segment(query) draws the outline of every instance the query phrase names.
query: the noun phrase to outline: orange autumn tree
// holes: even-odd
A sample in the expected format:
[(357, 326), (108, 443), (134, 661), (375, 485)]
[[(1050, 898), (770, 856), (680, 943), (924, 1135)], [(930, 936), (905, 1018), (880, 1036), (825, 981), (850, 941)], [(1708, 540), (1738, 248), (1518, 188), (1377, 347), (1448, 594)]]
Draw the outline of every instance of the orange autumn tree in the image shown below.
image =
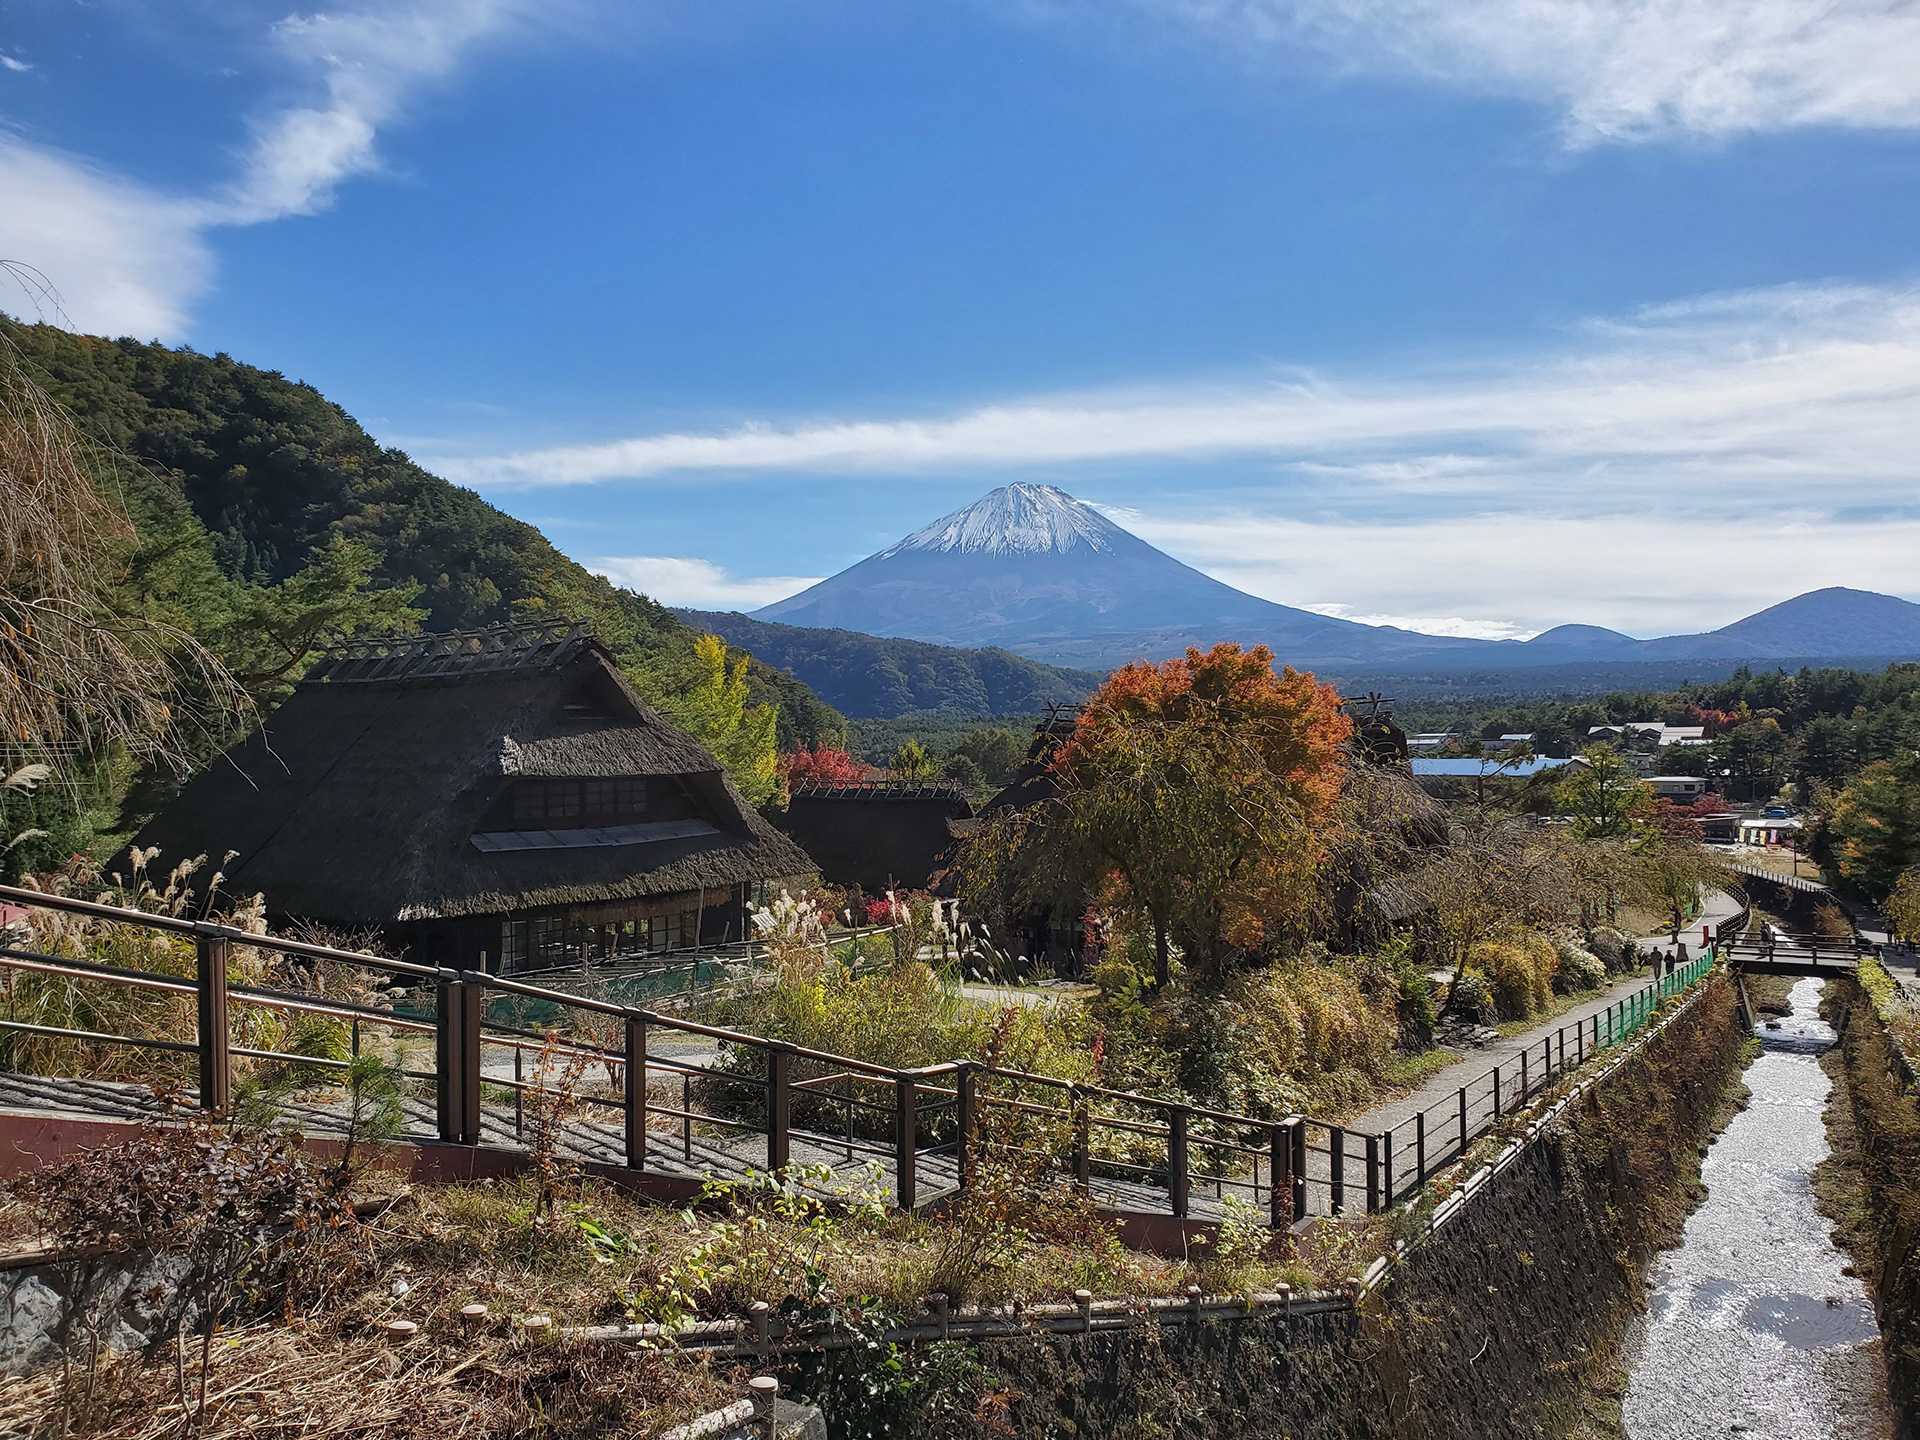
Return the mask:
[(1344, 774), (1343, 745), (1352, 730), (1333, 688), (1288, 667), (1275, 674), (1271, 650), (1228, 643), (1159, 664), (1134, 663), (1116, 672), (1087, 703), (1052, 765), (1060, 788), (1038, 838), (1056, 878), (1099, 891), (1153, 931), (1157, 984), (1167, 984), (1174, 944), (1203, 981), (1222, 979), (1235, 957), (1256, 949), (1285, 908), (1303, 903), (1322, 846), (1319, 833), (1340, 793)]

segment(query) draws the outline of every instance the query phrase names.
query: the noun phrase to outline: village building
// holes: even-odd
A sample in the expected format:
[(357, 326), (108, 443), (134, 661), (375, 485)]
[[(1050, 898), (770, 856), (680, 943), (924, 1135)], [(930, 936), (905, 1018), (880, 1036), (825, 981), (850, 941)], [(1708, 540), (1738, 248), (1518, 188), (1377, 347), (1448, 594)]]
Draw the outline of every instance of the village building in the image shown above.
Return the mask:
[(1589, 729), (1589, 738), (1596, 740), (1616, 740), (1630, 737), (1653, 740), (1659, 747), (1703, 745), (1709, 743), (1703, 725), (1669, 725), (1662, 722), (1628, 722), (1622, 725), (1596, 726)]
[(848, 784), (803, 784), (793, 788), (782, 824), (788, 835), (816, 861), (823, 882), (858, 889), (876, 896), (891, 890), (922, 890), (931, 888), (957, 838), (954, 826), (970, 819), (974, 813), (964, 793), (953, 784), (880, 781)]
[(1691, 804), (1700, 799), (1711, 790), (1711, 782), (1703, 776), (1673, 775), (1647, 776), (1645, 782), (1651, 787), (1656, 797), (1682, 805)]
[(375, 929), (418, 962), (519, 972), (743, 939), (755, 891), (815, 871), (810, 857), (742, 800), (713, 755), (647, 706), (583, 625), (558, 622), (352, 643), (327, 653), (258, 731), (201, 772), (133, 843), (161, 850), (160, 866), (205, 853), (229, 894), (261, 893), (275, 921), (308, 920), (344, 930)]

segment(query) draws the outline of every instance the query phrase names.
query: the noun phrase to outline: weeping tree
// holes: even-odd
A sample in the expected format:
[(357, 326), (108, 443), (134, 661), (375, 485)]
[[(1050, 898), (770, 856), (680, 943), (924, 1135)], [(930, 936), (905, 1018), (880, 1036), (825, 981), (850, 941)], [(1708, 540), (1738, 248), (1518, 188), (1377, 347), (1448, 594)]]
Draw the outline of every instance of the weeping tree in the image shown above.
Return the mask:
[(83, 768), (115, 753), (180, 774), (190, 768), (198, 733), (227, 728), (250, 711), (247, 693), (222, 662), (183, 628), (141, 611), (123, 587), (137, 536), (120, 496), (115, 456), (85, 439), (68, 415), (28, 376), (10, 343), (0, 342), (0, 776), (52, 778), (72, 789)]

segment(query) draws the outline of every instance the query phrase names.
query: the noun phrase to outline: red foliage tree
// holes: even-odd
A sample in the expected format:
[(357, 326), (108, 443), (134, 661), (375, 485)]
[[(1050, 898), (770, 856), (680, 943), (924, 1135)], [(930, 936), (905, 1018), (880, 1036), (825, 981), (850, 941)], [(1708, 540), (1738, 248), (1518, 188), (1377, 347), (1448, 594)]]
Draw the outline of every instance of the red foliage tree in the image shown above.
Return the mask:
[(1052, 764), (1060, 785), (1058, 835), (1079, 866), (1119, 882), (1118, 898), (1153, 927), (1159, 982), (1167, 979), (1169, 940), (1177, 941), (1200, 971), (1217, 977), (1230, 954), (1259, 944), (1270, 920), (1318, 858), (1318, 833), (1339, 796), (1344, 775), (1342, 747), (1352, 731), (1333, 688), (1287, 666), (1276, 674), (1270, 649), (1225, 643), (1156, 665), (1136, 662), (1114, 673), (1083, 709), (1074, 731)]
[(780, 761), (780, 776), (788, 788), (798, 784), (851, 784), (863, 782), (866, 777), (866, 766), (847, 752), (823, 745), (810, 749), (804, 745)]

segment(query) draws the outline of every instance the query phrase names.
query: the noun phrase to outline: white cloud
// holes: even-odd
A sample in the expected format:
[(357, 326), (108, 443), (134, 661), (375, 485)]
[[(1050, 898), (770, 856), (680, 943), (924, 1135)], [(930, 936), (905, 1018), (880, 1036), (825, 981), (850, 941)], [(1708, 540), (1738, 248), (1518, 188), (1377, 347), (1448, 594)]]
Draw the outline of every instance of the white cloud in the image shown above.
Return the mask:
[[(58, 292), (62, 312), (79, 330), (173, 338), (184, 332), (191, 304), (210, 285), (212, 265), (194, 205), (162, 195), (73, 155), (32, 145), (0, 131), (0, 258), (34, 266)], [(0, 309), (33, 314), (34, 297), (0, 293)]]
[(1322, 504), (1509, 502), (1519, 486), (1533, 499), (1593, 511), (1681, 499), (1755, 509), (1802, 497), (1815, 484), (1828, 504), (1912, 504), (1920, 453), (1920, 288), (1788, 287), (1706, 298), (1588, 326), (1552, 354), (1517, 356), (1496, 365), (1366, 377), (1311, 376), (1229, 389), (1182, 387), (1007, 402), (945, 417), (831, 420), (783, 427), (757, 423), (718, 433), (680, 433), (440, 462), (457, 480), (494, 489), (727, 472), (983, 473), (1108, 462), (1257, 461), (1276, 486), (1292, 483)]
[(1906, 0), (1135, 0), (1150, 12), (1219, 34), (1232, 44), (1275, 43), (1323, 49), (1348, 67), (1412, 75), (1481, 92), (1541, 101), (1559, 110), (1568, 141), (1576, 145), (1688, 135), (1714, 138), (1799, 127), (1910, 128), (1920, 123), (1920, 12)]
[[(1599, 624), (1639, 636), (1709, 630), (1810, 589), (1841, 585), (1920, 598), (1912, 556), (1920, 552), (1920, 518), (1851, 523), (1805, 508), (1759, 517), (1722, 513), (1632, 513), (1578, 517), (1530, 510), (1450, 515), (1403, 523), (1310, 520), (1247, 509), (1139, 516), (1127, 528), (1225, 582), (1270, 599), (1370, 623), (1394, 623), (1431, 633), (1518, 637), (1565, 622)], [(1444, 628), (1420, 618), (1438, 611), (1486, 629)]]
[(1357, 613), (1352, 605), (1334, 602), (1322, 602), (1301, 607), (1320, 614), (1373, 626), (1391, 626), (1431, 635), (1494, 640), (1524, 640), (1539, 632), (1535, 629), (1508, 621), (1459, 617), (1410, 616), (1384, 613)]
[(818, 582), (819, 577), (735, 577), (719, 565), (700, 558), (629, 556), (601, 558), (588, 562), (588, 568), (619, 584), (645, 594), (665, 605), (714, 610), (752, 610), (790, 596)]
[(34, 68), (31, 64), (20, 61), (10, 56), (0, 53), (0, 66), (10, 71), (18, 73), (24, 73)]
[(395, 118), (415, 87), (449, 74), (472, 43), (496, 31), (526, 5), (515, 0), (442, 0), (408, 8), (290, 17), (275, 25), (275, 40), (302, 73), (319, 76), (327, 91), (325, 104), (290, 108), (258, 121), (242, 177), (209, 214), (222, 222), (243, 224), (324, 209), (340, 181), (378, 168), (375, 140), (378, 128)]
[(258, 118), (238, 179), (211, 198), (163, 195), (92, 162), (0, 131), (0, 258), (26, 264), (43, 274), (57, 293), (63, 313), (79, 329), (178, 339), (188, 330), (192, 304), (212, 283), (213, 267), (205, 233), (214, 226), (251, 224), (325, 209), (341, 181), (379, 167), (375, 138), (420, 85), (446, 76), (470, 47), (527, 8), (524, 0), (422, 0), (412, 6), (287, 18), (274, 27), (273, 40), (302, 82), (324, 87), (324, 103), (283, 107)]

